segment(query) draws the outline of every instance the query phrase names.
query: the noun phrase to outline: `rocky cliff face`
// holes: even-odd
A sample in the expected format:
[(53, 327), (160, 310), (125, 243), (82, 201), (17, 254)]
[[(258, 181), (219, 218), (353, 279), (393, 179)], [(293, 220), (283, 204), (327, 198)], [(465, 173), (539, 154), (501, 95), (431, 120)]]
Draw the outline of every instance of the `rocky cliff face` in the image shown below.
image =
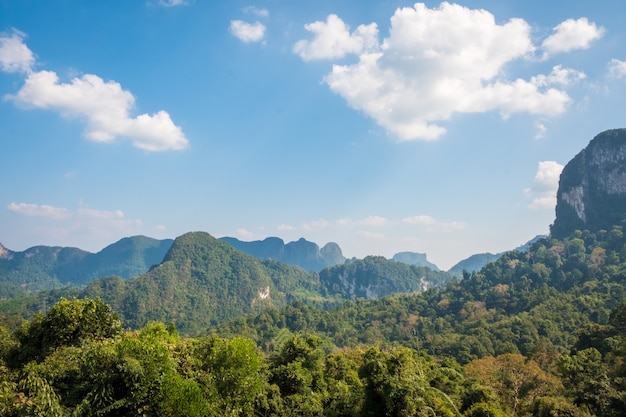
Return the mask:
[(626, 219), (626, 129), (616, 129), (606, 131), (598, 135), (579, 153), (565, 166), (561, 175), (557, 194), (556, 217), (555, 221), (551, 228), (551, 235), (557, 238), (566, 236), (576, 229), (587, 229), (593, 231), (608, 229)]

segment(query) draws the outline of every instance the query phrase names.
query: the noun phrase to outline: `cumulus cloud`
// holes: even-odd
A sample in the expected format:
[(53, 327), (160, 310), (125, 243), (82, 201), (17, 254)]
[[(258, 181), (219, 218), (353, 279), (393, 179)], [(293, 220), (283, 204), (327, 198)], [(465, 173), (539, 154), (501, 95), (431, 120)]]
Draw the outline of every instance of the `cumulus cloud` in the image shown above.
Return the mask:
[(593, 41), (600, 39), (606, 31), (603, 27), (599, 27), (594, 23), (583, 17), (576, 20), (572, 19), (568, 19), (553, 28), (553, 34), (544, 40), (541, 46), (544, 52), (544, 57), (560, 53), (567, 52), (578, 49), (588, 49)]
[(617, 78), (621, 78), (625, 76), (626, 76), (626, 61), (622, 61), (617, 59), (612, 59), (609, 63), (609, 73), (611, 77)]
[(128, 137), (135, 147), (149, 151), (179, 150), (188, 147), (188, 141), (180, 128), (174, 124), (167, 112), (161, 110), (152, 115), (144, 114), (134, 117), (130, 115), (135, 103), (135, 98), (128, 90), (124, 90), (117, 81), (105, 81), (97, 75), (89, 74), (74, 78), (68, 83), (62, 83), (54, 71), (30, 71), (35, 60), (22, 50), (21, 55), (11, 51), (19, 50), (19, 45), (29, 51), (24, 43), (22, 37), (14, 36), (11, 42), (0, 43), (0, 54), (3, 70), (18, 68), (27, 73), (24, 84), (15, 95), (5, 95), (5, 99), (10, 100), (20, 107), (47, 109), (59, 112), (63, 117), (83, 119), (87, 125), (85, 136), (90, 140), (98, 142), (112, 142), (118, 137)]
[(564, 166), (554, 161), (544, 161), (538, 163), (538, 169), (531, 187), (524, 190), (524, 193), (533, 200), (528, 207), (535, 209), (554, 208), (556, 204), (556, 195), (558, 188), (559, 178)]
[(247, 43), (256, 42), (262, 41), (265, 35), (266, 27), (265, 25), (257, 21), (253, 23), (249, 23), (241, 20), (232, 20), (230, 23), (230, 32), (236, 37), (243, 42)]
[(361, 25), (351, 34), (349, 28), (337, 15), (332, 14), (327, 17), (326, 22), (318, 21), (305, 25), (305, 29), (313, 34), (313, 40), (300, 40), (293, 46), (293, 51), (306, 61), (325, 59), (335, 59), (344, 57), (347, 54), (359, 54), (368, 51), (374, 50), (378, 48), (378, 32), (377, 25), (374, 23), (367, 25)]
[(276, 228), (280, 231), (291, 231), (295, 229), (294, 227), (288, 224), (281, 224)]
[[(325, 22), (313, 22), (304, 27), (313, 34), (312, 40), (299, 40), (294, 47), (294, 52), (304, 60), (321, 59), (338, 59), (349, 53), (358, 54), (358, 62), (351, 64), (335, 64), (324, 80), (331, 90), (340, 95), (350, 107), (361, 111), (400, 140), (435, 140), (446, 132), (443, 123), (458, 113), (500, 112), (503, 117), (522, 112), (543, 116), (554, 116), (564, 113), (571, 99), (564, 89), (584, 77), (583, 73), (556, 65), (550, 74), (540, 74), (528, 79), (507, 79), (506, 66), (517, 60), (530, 60), (537, 49), (531, 39), (531, 26), (522, 19), (512, 19), (500, 24), (487, 10), (476, 10), (455, 4), (444, 2), (438, 7), (431, 9), (422, 3), (397, 9), (392, 17), (388, 36), (378, 45), (376, 24), (363, 25), (353, 33), (338, 16), (330, 15)], [(562, 36), (544, 46), (554, 52), (565, 47), (566, 39)], [(588, 45), (594, 38), (580, 35), (577, 43), (570, 42), (571, 47)], [(596, 28), (596, 33), (602, 32), (592, 24), (579, 19), (574, 26), (581, 32), (583, 27)], [(566, 25), (556, 30), (555, 35), (568, 33)]]
[(33, 66), (35, 62), (35, 57), (31, 50), (24, 44), (23, 40), (25, 35), (17, 30), (13, 30), (12, 34), (0, 34), (0, 69), (5, 72), (31, 72)]

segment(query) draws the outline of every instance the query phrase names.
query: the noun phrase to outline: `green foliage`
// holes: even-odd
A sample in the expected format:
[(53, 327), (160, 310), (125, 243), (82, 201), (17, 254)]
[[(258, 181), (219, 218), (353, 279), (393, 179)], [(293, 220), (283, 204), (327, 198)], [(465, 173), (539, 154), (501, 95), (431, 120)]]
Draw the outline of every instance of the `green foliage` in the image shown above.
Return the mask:
[(121, 331), (121, 324), (117, 317), (101, 299), (76, 299), (70, 300), (62, 299), (54, 305), (46, 315), (39, 314), (30, 322), (24, 323), (17, 335), (19, 348), (13, 349), (12, 358), (16, 363), (26, 363), (32, 360), (41, 360), (55, 349), (64, 346), (78, 346), (85, 340), (101, 340), (118, 335)]

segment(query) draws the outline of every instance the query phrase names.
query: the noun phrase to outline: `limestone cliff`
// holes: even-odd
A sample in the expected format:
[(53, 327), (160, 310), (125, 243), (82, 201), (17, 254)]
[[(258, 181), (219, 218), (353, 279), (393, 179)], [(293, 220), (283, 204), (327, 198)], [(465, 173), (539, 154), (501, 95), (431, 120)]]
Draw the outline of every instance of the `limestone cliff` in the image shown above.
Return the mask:
[(551, 235), (558, 238), (566, 236), (577, 229), (587, 229), (593, 231), (610, 228), (625, 219), (626, 211), (626, 129), (613, 129), (599, 134), (580, 152), (567, 164), (561, 173), (557, 195), (556, 216), (555, 222), (551, 227)]

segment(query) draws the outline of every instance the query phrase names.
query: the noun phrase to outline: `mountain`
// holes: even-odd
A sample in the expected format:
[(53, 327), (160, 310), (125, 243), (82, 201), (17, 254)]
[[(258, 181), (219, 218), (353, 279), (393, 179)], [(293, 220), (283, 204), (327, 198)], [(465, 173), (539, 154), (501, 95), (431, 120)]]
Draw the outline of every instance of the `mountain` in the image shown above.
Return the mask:
[(319, 295), (319, 279), (316, 273), (308, 273), (298, 267), (282, 264), (272, 260), (261, 260), (236, 249), (226, 242), (219, 240), (204, 232), (190, 232), (176, 238), (162, 262), (143, 275), (124, 281), (116, 277), (94, 280), (81, 295), (89, 297), (100, 297), (118, 312), (126, 324), (135, 328), (140, 327), (151, 321), (174, 322), (181, 332), (189, 333), (205, 330), (210, 326), (243, 314), (262, 310), (270, 306), (284, 306), (296, 296), (305, 298), (308, 291)]
[(135, 236), (122, 239), (97, 253), (91, 253), (77, 248), (36, 246), (21, 252), (14, 252), (0, 245), (0, 287), (3, 297), (12, 297), (49, 289), (71, 286), (82, 286), (99, 277), (114, 275), (127, 279), (145, 273), (152, 266), (160, 263), (172, 244), (172, 239), (159, 240), (141, 236)]
[(226, 242), (236, 249), (256, 257), (263, 259), (273, 259), (277, 261), (291, 265), (296, 265), (308, 271), (311, 270), (320, 271), (326, 267), (344, 263), (346, 259), (343, 255), (341, 249), (336, 243), (330, 242), (320, 249), (318, 245), (302, 238), (297, 241), (285, 244), (283, 240), (277, 237), (269, 237), (261, 241), (255, 241), (245, 242), (232, 237), (222, 237), (221, 240)]
[[(470, 273), (479, 271), (487, 264), (495, 261), (507, 252), (501, 252), (496, 254), (488, 253), (475, 254), (459, 262), (449, 269), (448, 272), (455, 277), (463, 277), (463, 271)], [(538, 235), (524, 244), (512, 250), (525, 253), (531, 245), (539, 240), (547, 238), (547, 235)]]
[(503, 254), (501, 253), (495, 254), (486, 252), (488, 253), (475, 254), (459, 262), (449, 269), (448, 272), (453, 275), (459, 277), (463, 277), (463, 271), (470, 273), (480, 271), (487, 263), (492, 262), (498, 259)]
[(566, 236), (577, 230), (588, 230), (593, 232), (604, 229), (608, 231), (615, 225), (619, 225), (624, 220), (626, 213), (626, 129), (613, 129), (600, 133), (564, 167), (560, 177), (557, 195), (556, 218), (551, 228), (551, 235), (557, 238)]
[(422, 253), (408, 252), (401, 252), (394, 255), (391, 260), (395, 262), (399, 262), (405, 264), (418, 266), (427, 267), (435, 271), (439, 271), (439, 268), (434, 264), (428, 261), (426, 254)]
[(421, 292), (429, 288), (442, 286), (450, 280), (451, 276), (444, 272), (434, 270), (430, 268), (392, 261), (380, 256), (368, 256), (361, 260), (352, 260), (345, 264), (327, 268), (320, 272), (320, 281), (327, 295), (348, 299), (362, 298), (370, 300), (396, 293), (406, 293)]

